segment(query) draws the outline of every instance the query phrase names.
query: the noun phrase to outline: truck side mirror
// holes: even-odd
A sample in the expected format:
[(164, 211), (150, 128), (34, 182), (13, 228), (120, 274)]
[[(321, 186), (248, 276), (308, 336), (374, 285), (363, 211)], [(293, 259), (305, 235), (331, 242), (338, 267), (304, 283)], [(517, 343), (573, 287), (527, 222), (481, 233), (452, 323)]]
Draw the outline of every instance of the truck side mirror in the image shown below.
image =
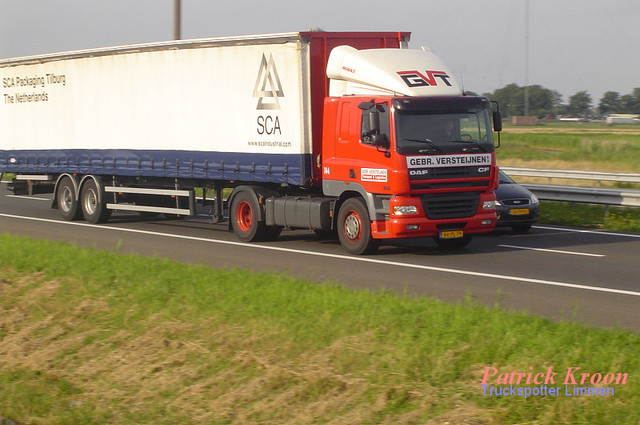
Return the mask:
[(387, 136), (385, 134), (381, 134), (380, 129), (380, 116), (379, 111), (375, 110), (368, 113), (369, 123), (369, 131), (371, 143), (373, 146), (380, 147), (384, 149), (390, 149), (390, 143)]
[(381, 147), (384, 149), (389, 149), (390, 147), (390, 143), (386, 135), (384, 134), (376, 133), (372, 133), (371, 136), (371, 141), (372, 145), (377, 147)]
[(368, 115), (369, 119), (369, 129), (372, 134), (376, 134), (380, 132), (380, 117), (378, 111), (374, 110), (375, 111), (370, 111)]
[(502, 131), (502, 122), (501, 111), (497, 110), (498, 111), (493, 111), (493, 125), (494, 131), (498, 132)]

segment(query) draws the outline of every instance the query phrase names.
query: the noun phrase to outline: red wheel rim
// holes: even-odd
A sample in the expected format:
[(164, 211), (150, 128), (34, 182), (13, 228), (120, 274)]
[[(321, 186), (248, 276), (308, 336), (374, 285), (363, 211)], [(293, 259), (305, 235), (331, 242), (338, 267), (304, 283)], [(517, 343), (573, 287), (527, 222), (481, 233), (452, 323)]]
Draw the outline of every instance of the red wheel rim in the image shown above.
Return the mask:
[(252, 226), (253, 222), (252, 209), (250, 204), (246, 201), (242, 201), (238, 207), (237, 212), (236, 221), (241, 231), (246, 232), (250, 230)]
[(357, 212), (352, 210), (353, 211), (349, 211), (345, 218), (343, 225), (343, 232), (344, 234), (350, 242), (358, 242), (361, 237), (362, 233), (362, 224), (360, 216)]

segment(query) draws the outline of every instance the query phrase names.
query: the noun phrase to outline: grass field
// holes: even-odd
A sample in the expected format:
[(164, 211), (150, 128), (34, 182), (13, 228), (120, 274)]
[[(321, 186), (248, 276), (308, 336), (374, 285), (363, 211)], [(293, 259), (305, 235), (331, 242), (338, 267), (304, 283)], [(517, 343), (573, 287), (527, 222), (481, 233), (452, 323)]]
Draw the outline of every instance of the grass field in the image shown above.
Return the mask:
[(640, 173), (640, 125), (617, 126), (612, 127), (601, 124), (547, 124), (542, 126), (528, 127), (520, 127), (506, 126), (501, 136), (502, 142), (501, 147), (496, 152), (499, 165), (538, 168), (546, 168)]
[(539, 224), (546, 224), (590, 228), (608, 230), (632, 232), (640, 232), (640, 208), (610, 207), (608, 208), (603, 205), (594, 205), (558, 202), (542, 201), (540, 209), (540, 213)]
[[(388, 294), (345, 290), (329, 283), (315, 284), (280, 275), (254, 274), (238, 270), (216, 270), (155, 259), (78, 248), (68, 245), (0, 235), (0, 419), (0, 423), (35, 424), (402, 424), (637, 424), (640, 420), (640, 336), (627, 331), (594, 329), (571, 323), (554, 323), (528, 315), (474, 305), (473, 301), (449, 305), (429, 298), (409, 299)], [(591, 373), (628, 373), (627, 384), (614, 385), (614, 396), (516, 396), (485, 396), (480, 385), (486, 366), (505, 372), (546, 371), (549, 366), (562, 377), (570, 366)]]

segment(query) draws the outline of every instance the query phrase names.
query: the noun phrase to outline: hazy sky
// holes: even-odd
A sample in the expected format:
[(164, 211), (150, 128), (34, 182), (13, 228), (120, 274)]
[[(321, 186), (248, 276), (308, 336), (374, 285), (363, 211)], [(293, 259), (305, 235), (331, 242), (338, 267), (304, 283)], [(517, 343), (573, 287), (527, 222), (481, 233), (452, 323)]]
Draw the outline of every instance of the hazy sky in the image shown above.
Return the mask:
[[(402, 1), (360, 0), (273, 0), (182, 0), (182, 37), (191, 38), (301, 31), (311, 28), (321, 28), (327, 31), (375, 30), (412, 32), (410, 47), (427, 46), (450, 66), (466, 89), (478, 92), (490, 92), (511, 83), (525, 85), (525, 0), (406, 0)], [(566, 103), (571, 95), (587, 89), (596, 105), (604, 92), (609, 90), (627, 94), (640, 85), (640, 0), (529, 0), (529, 83), (560, 91)], [(173, 36), (173, 0), (0, 0), (0, 58), (145, 42), (170, 40)]]

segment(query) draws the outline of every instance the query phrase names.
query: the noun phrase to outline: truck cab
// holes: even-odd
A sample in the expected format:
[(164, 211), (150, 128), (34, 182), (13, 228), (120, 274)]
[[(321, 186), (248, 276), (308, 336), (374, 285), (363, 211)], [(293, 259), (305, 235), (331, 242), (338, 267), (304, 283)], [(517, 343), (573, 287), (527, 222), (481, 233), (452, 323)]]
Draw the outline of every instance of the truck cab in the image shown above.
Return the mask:
[[(326, 73), (332, 78), (331, 95), (325, 99), (324, 116), (325, 129), (322, 154), (322, 187), (324, 195), (338, 197), (336, 226), (342, 243), (350, 252), (361, 253), (372, 251), (380, 240), (413, 237), (434, 237), (439, 246), (457, 248), (467, 245), (474, 233), (493, 231), (496, 221), (494, 189), (497, 185), (498, 170), (495, 164), (495, 147), (492, 130), (492, 117), (496, 130), (501, 128), (499, 113), (493, 113), (491, 103), (485, 97), (465, 96), (444, 64), (431, 53), (397, 49), (358, 50), (342, 46), (332, 51)], [(376, 85), (367, 84), (369, 77)]]

